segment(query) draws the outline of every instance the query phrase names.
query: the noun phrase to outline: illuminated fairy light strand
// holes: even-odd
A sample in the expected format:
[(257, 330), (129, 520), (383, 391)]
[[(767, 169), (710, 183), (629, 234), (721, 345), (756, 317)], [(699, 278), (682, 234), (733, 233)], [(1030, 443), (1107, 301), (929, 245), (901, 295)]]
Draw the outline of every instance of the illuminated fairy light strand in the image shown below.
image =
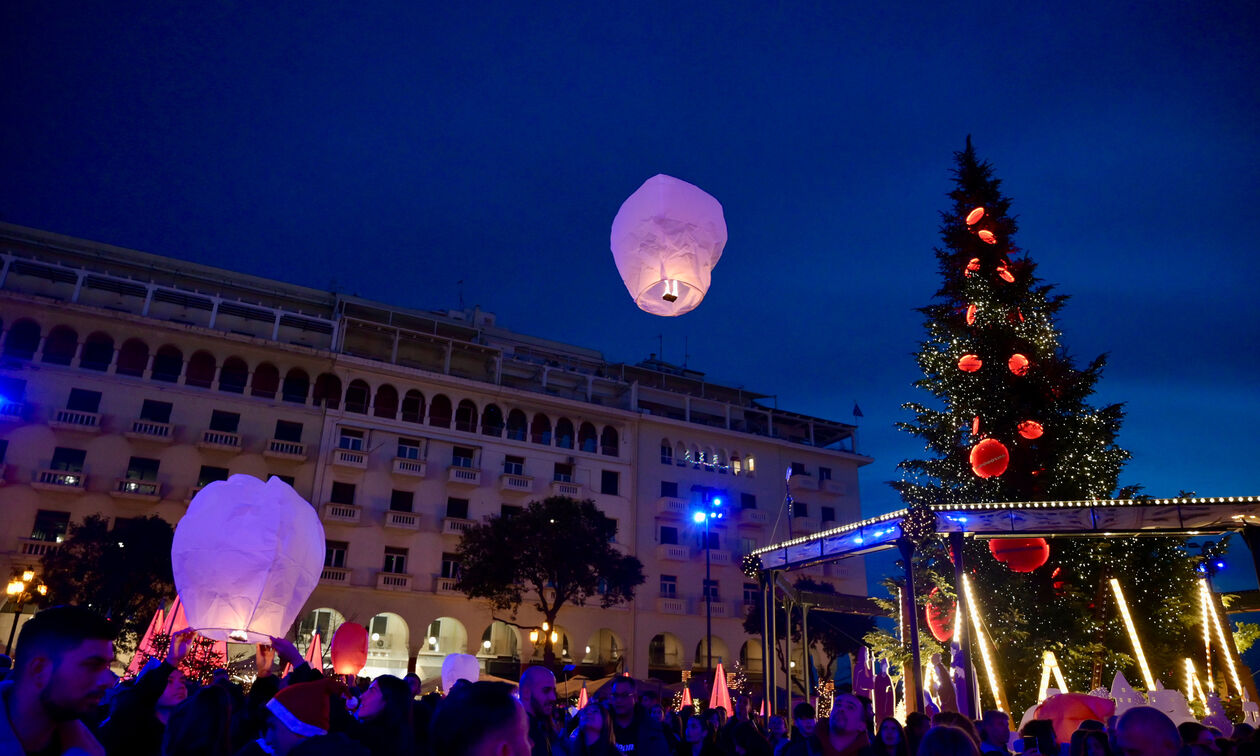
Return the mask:
[(1002, 700), (999, 688), (999, 683), (992, 655), (979, 619), (979, 613), (975, 600), (969, 577), (964, 574), (963, 581), (963, 586), (966, 602), (971, 608), (973, 615), (977, 618), (972, 625), (981, 654), (996, 708), (1001, 711), (1009, 713), (1008, 709)]
[(1117, 600), (1118, 605), (1141, 669), (1148, 691), (1155, 689), (1155, 681), (1148, 665), (1144, 652), (1121, 587), (1118, 579), (1112, 578), (1110, 583)]
[(1202, 700), (1206, 706), (1207, 700), (1203, 687), (1192, 659), (1188, 657), (1184, 659), (1186, 679), (1186, 691), (1188, 702), (1192, 702), (1196, 700)]
[(1043, 654), (1043, 665), (1038, 697), (1038, 701), (1045, 700), (1049, 687), (1049, 683), (1052, 673), (1060, 693), (1066, 693), (1070, 692), (1061, 669), (1052, 650), (1046, 650)]
[[(1208, 684), (1208, 689), (1214, 693), (1216, 689), (1212, 671), (1212, 659), (1211, 636), (1212, 623), (1209, 617), (1209, 597), (1206, 591), (1200, 589), (1200, 607), (1205, 653), (1205, 665)], [(1199, 581), (1202, 589), (1204, 581)]]
[(1232, 681), (1241, 698), (1243, 694), (1243, 687), (1233, 658), (1233, 654), (1229, 652), (1229, 647), (1223, 626), (1218, 613), (1215, 608), (1215, 604), (1210, 595), (1210, 589), (1207, 584), (1207, 580), (1203, 578), (1200, 582), (1201, 590), (1205, 592), (1205, 601), (1209, 602), (1209, 611), (1223, 654), (1226, 659)]

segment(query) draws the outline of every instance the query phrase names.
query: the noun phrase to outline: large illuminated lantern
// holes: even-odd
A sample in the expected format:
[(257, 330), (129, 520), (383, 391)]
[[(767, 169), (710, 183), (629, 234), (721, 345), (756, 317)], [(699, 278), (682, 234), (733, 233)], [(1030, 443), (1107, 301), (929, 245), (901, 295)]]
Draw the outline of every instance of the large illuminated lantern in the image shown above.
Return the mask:
[(333, 636), (330, 651), (334, 674), (343, 675), (357, 675), (366, 665), (368, 657), (368, 632), (364, 626), (351, 622), (346, 622), (339, 625)]
[(285, 483), (274, 476), (266, 483), (250, 475), (239, 474), (203, 487), (195, 496), (175, 530), (171, 555), (174, 578), (190, 626), (211, 639), (244, 643), (267, 643), (272, 636), (284, 636), (318, 583), (323, 564), (325, 543), (324, 531), (314, 508)]
[(618, 271), (636, 305), (648, 313), (664, 316), (679, 316), (696, 308), (707, 293), (712, 270), (720, 258), (727, 239), (727, 230), (721, 205), (716, 199), (694, 185), (659, 173), (648, 180), (623, 203), (612, 224), (610, 245)]

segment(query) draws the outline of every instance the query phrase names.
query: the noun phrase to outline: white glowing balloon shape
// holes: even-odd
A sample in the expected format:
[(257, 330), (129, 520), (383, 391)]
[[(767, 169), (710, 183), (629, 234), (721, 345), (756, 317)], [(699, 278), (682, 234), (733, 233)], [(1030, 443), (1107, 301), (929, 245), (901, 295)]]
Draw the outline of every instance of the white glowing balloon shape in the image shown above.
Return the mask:
[(196, 495), (175, 530), (171, 558), (176, 587), (182, 599), (189, 625), (208, 638), (246, 643), (267, 642), (270, 636), (284, 636), (318, 583), (324, 557), (324, 530), (314, 509), (288, 485), (274, 476), (266, 483), (252, 476), (239, 474), (203, 487)]
[(720, 259), (728, 235), (721, 204), (713, 197), (694, 185), (659, 173), (648, 180), (623, 203), (612, 224), (610, 244), (619, 273), (637, 306), (649, 313), (664, 316), (679, 316), (699, 306), (709, 287), (711, 271)]

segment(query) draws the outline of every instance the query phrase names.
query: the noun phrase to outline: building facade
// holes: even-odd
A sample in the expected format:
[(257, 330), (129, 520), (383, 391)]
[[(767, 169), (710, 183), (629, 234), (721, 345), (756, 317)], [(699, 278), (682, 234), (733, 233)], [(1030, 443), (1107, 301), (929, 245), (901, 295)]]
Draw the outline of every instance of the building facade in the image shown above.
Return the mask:
[[(0, 556), (12, 571), (33, 566), (64, 537), (70, 524), (98, 512), (118, 523), (152, 513), (176, 523), (197, 489), (229, 475), (280, 476), (318, 509), (327, 538), (325, 570), (294, 631), (300, 648), (319, 630), (325, 643), (342, 620), (368, 625), (372, 640), (367, 674), (416, 672), (433, 679), (447, 652), (477, 653), (488, 672), (507, 676), (542, 653), (542, 634), (554, 634), (557, 656), (590, 674), (615, 670), (668, 679), (706, 664), (706, 590), (713, 628), (713, 660), (760, 668), (759, 644), (741, 626), (756, 589), (740, 571), (740, 556), (757, 546), (860, 518), (857, 468), (872, 461), (856, 452), (854, 426), (765, 407), (757, 394), (705, 381), (705, 375), (652, 359), (636, 364), (609, 363), (599, 352), (510, 332), (484, 311), (426, 313), (0, 223)], [(632, 603), (611, 609), (567, 606), (547, 631), (529, 605), (512, 618), (456, 591), (458, 541), (469, 525), (550, 495), (590, 498), (618, 524), (617, 545), (643, 562), (646, 579)], [(859, 561), (814, 574), (844, 593), (865, 594), (865, 576)], [(728, 515), (711, 526), (708, 547), (712, 580), (706, 586), (704, 528), (692, 522), (691, 511), (718, 495)], [(794, 512), (784, 511), (785, 471), (790, 468)]]

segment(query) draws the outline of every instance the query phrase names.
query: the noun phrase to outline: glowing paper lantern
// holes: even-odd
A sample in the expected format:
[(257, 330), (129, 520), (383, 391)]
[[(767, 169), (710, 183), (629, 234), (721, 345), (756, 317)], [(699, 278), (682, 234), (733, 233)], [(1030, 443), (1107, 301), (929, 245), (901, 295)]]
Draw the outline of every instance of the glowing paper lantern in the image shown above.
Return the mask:
[(1050, 549), (1047, 541), (1042, 538), (1015, 538), (1013, 539), (990, 539), (989, 544), (989, 549), (994, 558), (1005, 565), (1014, 572), (1024, 573), (1033, 571), (1047, 563), (1050, 553)]
[(1087, 720), (1105, 722), (1115, 714), (1116, 703), (1109, 699), (1081, 693), (1062, 693), (1048, 698), (1035, 708), (1034, 718), (1049, 720), (1053, 723), (1056, 737), (1060, 742), (1069, 742), (1081, 723)]
[(965, 322), (969, 325), (973, 325), (975, 321), (977, 309), (976, 305), (973, 304), (968, 306), (965, 316)]
[(965, 274), (968, 278), (973, 273), (979, 271), (981, 266), (979, 258), (971, 258), (965, 268)]
[(940, 592), (938, 588), (933, 588), (929, 594), (929, 600), (925, 608), (925, 619), (934, 638), (938, 641), (944, 643), (952, 639), (954, 631), (954, 625), (956, 614), (956, 601), (949, 601), (946, 609), (942, 610), (932, 603), (931, 598)]
[(969, 226), (973, 225), (983, 218), (985, 211), (983, 207), (976, 207), (967, 214), (966, 219), (966, 224)]
[(476, 682), (479, 678), (479, 666), (475, 656), (461, 653), (454, 653), (446, 656), (443, 661), (441, 671), (443, 690), (449, 693), (458, 680), (464, 680), (470, 682)]
[(1043, 435), (1044, 430), (1040, 423), (1031, 420), (1027, 420), (1018, 424), (1017, 429), (1018, 433), (1024, 438), (1030, 440), (1035, 440)]
[(685, 314), (699, 305), (709, 288), (711, 271), (720, 259), (728, 235), (721, 205), (715, 198), (693, 185), (675, 178), (660, 174), (649, 179), (623, 203), (612, 224), (610, 243), (616, 266), (632, 298), (641, 309), (654, 315), (675, 316)]
[(330, 651), (334, 673), (340, 675), (357, 675), (366, 664), (368, 656), (368, 633), (365, 627), (357, 623), (345, 622), (340, 625), (334, 633), (331, 643)]
[(988, 244), (996, 244), (997, 240), (994, 234), (988, 230), (980, 230), (977, 234), (981, 240)]
[(268, 642), (271, 636), (284, 636), (318, 583), (323, 564), (325, 543), (324, 531), (314, 508), (285, 483), (274, 476), (266, 484), (253, 476), (239, 474), (203, 487), (196, 495), (175, 530), (171, 555), (174, 578), (190, 627), (215, 640), (248, 643)]
[(1030, 362), (1026, 356), (1018, 353), (1012, 355), (1008, 361), (1008, 367), (1012, 373), (1018, 376), (1023, 376), (1027, 374), (1029, 370)]
[(958, 366), (961, 371), (972, 373), (978, 371), (982, 366), (983, 362), (977, 355), (971, 354), (966, 354), (958, 361)]
[(972, 450), (970, 454), (970, 461), (973, 471), (978, 477), (985, 478), (1000, 476), (1007, 468), (1009, 461), (1009, 453), (1005, 446), (995, 439), (985, 439), (978, 443)]

